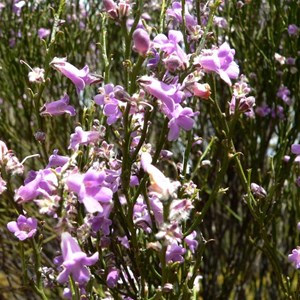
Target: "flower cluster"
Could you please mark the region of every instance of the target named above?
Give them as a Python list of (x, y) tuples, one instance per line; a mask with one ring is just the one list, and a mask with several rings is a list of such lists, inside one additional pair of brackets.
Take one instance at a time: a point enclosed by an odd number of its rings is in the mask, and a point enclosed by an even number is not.
[[(46, 300), (49, 286), (67, 299), (186, 299), (203, 297), (200, 290), (207, 288), (199, 283), (205, 271), (212, 266), (211, 259), (202, 255), (208, 250), (205, 235), (216, 241), (214, 249), (222, 262), (227, 261), (222, 254), (232, 251), (222, 247), (223, 240), (230, 241), (229, 247), (240, 247), (244, 232), (257, 232), (263, 251), (269, 243), (267, 211), (283, 215), (289, 204), (282, 208), (272, 197), (284, 194), (290, 166), (298, 168), (285, 153), (285, 132), (296, 141), (297, 115), (291, 123), (288, 117), (296, 115), (292, 110), (297, 89), (290, 85), (286, 76), (296, 77), (298, 59), (295, 53), (281, 46), (270, 50), (274, 64), (265, 59), (275, 82), (272, 103), (264, 90), (256, 88), (261, 77), (257, 72), (245, 75), (253, 65), (248, 56), (244, 65), (238, 42), (232, 38), (235, 27), (230, 25), (231, 19), (225, 19), (226, 1), (155, 1), (103, 0), (100, 4), (84, 1), (76, 4), (61, 2), (53, 20), (39, 23), (32, 37), (45, 48), (45, 65), (33, 60), (37, 67), (32, 68), (19, 57), (17, 62), (26, 65), (30, 70), (22, 86), (15, 89), (23, 95), (11, 97), (0, 101), (0, 111), (7, 119), (12, 114), (16, 120), (4, 126), (9, 144), (15, 135), (10, 126), (16, 123), (19, 115), (12, 110), (4, 111), (9, 101), (22, 110), (21, 116), (30, 124), (24, 128), (33, 144), (23, 148), (27, 156), (21, 163), (5, 143), (0, 140), (0, 194), (8, 200), (9, 223), (5, 220), (7, 235), (19, 239), (24, 283), (32, 281), (34, 293)], [(232, 278), (244, 278), (240, 272), (248, 266), (234, 269), (241, 259), (231, 260), (231, 252), (228, 267), (218, 266), (225, 273), (219, 278), (204, 274), (205, 281), (224, 281), (224, 286), (230, 286)], [(16, 19), (39, 6), (41, 1), (30, 2), (14, 0), (11, 9)], [(16, 27), (7, 34), (7, 43), (10, 47), (9, 60), (17, 53), (17, 43), (23, 38), (27, 27), (22, 30)], [(299, 32), (298, 25), (285, 23), (284, 34), (294, 48)], [(297, 247), (287, 259), (300, 269), (300, 251)], [(300, 145), (295, 142), (290, 149), (297, 164), (300, 160)], [(242, 10), (244, 6), (251, 5), (251, 1), (238, 1), (235, 11)], [(226, 228), (236, 222), (237, 233), (227, 235)], [(254, 247), (251, 237), (251, 247), (241, 251), (241, 257), (247, 256)], [(279, 151), (274, 157), (265, 159), (269, 151)], [(274, 249), (270, 246), (264, 253), (271, 256)], [(267, 57), (267, 51), (260, 50), (258, 56)], [(73, 48), (61, 49), (62, 45), (70, 43)], [(0, 4), (0, 14), (9, 7)], [(266, 132), (254, 132), (265, 125)], [(221, 293), (206, 294), (213, 299)], [(64, 15), (64, 5), (72, 12)], [(23, 166), (26, 158), (34, 161)], [(219, 218), (225, 209), (227, 218)], [(273, 167), (278, 161), (285, 166)], [(300, 175), (295, 184), (300, 187)], [(235, 135), (238, 128), (242, 135)], [(230, 244), (237, 237), (236, 245)], [(256, 161), (257, 156), (265, 162)], [(6, 38), (1, 29), (0, 36)]]

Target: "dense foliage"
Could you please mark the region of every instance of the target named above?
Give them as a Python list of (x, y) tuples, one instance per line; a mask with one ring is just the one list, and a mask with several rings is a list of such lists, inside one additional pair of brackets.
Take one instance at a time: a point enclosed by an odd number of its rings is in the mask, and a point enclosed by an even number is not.
[(300, 222), (300, 102), (299, 61), (300, 1), (263, 0), (226, 1), (178, 0), (111, 0), (95, 1), (1, 0), (0, 5), (0, 176), (0, 287), (1, 299), (298, 299), (300, 258), (299, 238)]

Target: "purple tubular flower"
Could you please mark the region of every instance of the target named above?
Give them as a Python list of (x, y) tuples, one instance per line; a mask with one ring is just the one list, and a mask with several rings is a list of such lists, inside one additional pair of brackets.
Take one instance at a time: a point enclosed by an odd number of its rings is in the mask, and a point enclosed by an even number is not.
[(261, 104), (263, 105), (257, 107), (255, 111), (256, 113), (257, 114), (262, 117), (264, 117), (270, 114), (271, 113), (271, 109), (268, 105), (264, 104)]
[(149, 199), (150, 201), (150, 206), (155, 218), (156, 223), (158, 226), (162, 226), (164, 222), (163, 217), (163, 204), (160, 200), (156, 195), (150, 195)]
[(56, 149), (52, 152), (54, 153), (49, 157), (49, 162), (46, 168), (50, 168), (61, 167), (65, 165), (70, 159), (68, 156), (63, 156), (56, 154), (58, 153), (58, 149)]
[(137, 52), (141, 55), (144, 56), (148, 51), (150, 47), (150, 39), (149, 35), (144, 29), (140, 28), (137, 28), (133, 33), (133, 37), (132, 35), (133, 41), (133, 50)]
[(94, 75), (89, 74), (89, 68), (87, 65), (83, 68), (80, 70), (74, 66), (72, 64), (68, 63), (66, 58), (59, 58), (55, 57), (50, 63), (50, 65), (72, 81), (76, 87), (76, 90), (78, 94), (84, 89), (86, 85), (90, 85), (96, 83), (98, 83), (102, 81), (102, 77)]
[(291, 147), (291, 151), (293, 154), (300, 155), (300, 144), (293, 144)]
[(291, 147), (291, 152), (296, 155), (297, 155), (294, 161), (298, 163), (300, 162), (300, 144), (293, 144)]
[(74, 281), (80, 284), (84, 284), (88, 282), (90, 278), (90, 272), (86, 266), (90, 266), (96, 263), (98, 259), (98, 252), (94, 253), (92, 256), (88, 257), (86, 253), (82, 252), (77, 242), (69, 233), (65, 232), (61, 236), (61, 246), (63, 261), (62, 265), (63, 271), (58, 275), (57, 280), (59, 283), (63, 283), (67, 282), (70, 275), (73, 277)]
[(50, 29), (42, 28), (41, 27), (38, 31), (38, 35), (40, 39), (43, 39), (50, 35), (51, 31)]
[(292, 264), (293, 262), (294, 267), (297, 269), (299, 269), (300, 267), (300, 249), (298, 248), (292, 250), (292, 254), (290, 254), (288, 255), (288, 259)]
[(153, 46), (160, 49), (166, 53), (168, 55), (169, 55), (173, 54), (177, 56), (181, 62), (181, 66), (182, 65), (184, 69), (188, 64), (188, 59), (186, 54), (178, 44), (178, 43), (183, 41), (183, 35), (180, 31), (170, 30), (167, 37), (163, 34), (158, 34), (153, 40)]
[(142, 88), (151, 95), (162, 101), (164, 105), (165, 105), (169, 112), (173, 112), (175, 108), (175, 103), (179, 103), (181, 102), (183, 98), (183, 93), (177, 89), (179, 88), (174, 84), (169, 85), (154, 78), (149, 76), (142, 76), (138, 81)]
[(57, 190), (58, 183), (56, 175), (52, 171), (51, 169), (45, 169), (35, 172), (30, 172), (26, 180), (24, 181), (25, 185), (20, 187), (15, 194), (15, 199), (18, 203), (22, 203), (30, 201), (42, 195), (48, 198)]
[(208, 54), (204, 54), (200, 56), (199, 61), (202, 67), (206, 71), (211, 71), (215, 72), (220, 75), (220, 76), (227, 84), (231, 86), (232, 84), (230, 79), (234, 79), (238, 78), (239, 72), (239, 67), (233, 60), (235, 54), (235, 50), (230, 48), (230, 46), (225, 42), (217, 49), (212, 50), (212, 53)]
[(168, 116), (170, 120), (168, 124), (169, 129), (168, 139), (169, 141), (173, 141), (177, 139), (179, 135), (179, 131), (181, 127), (182, 128), (186, 131), (190, 131), (193, 127), (194, 121), (192, 117), (197, 114), (193, 112), (191, 108), (186, 107), (184, 108), (179, 104), (177, 104), (175, 110)]
[(195, 253), (195, 249), (198, 247), (198, 243), (195, 239), (197, 235), (196, 231), (193, 231), (192, 233), (185, 237), (184, 241), (185, 241), (192, 253)]
[(298, 26), (294, 24), (290, 24), (288, 27), (288, 32), (289, 36), (295, 36), (297, 35), (299, 31), (299, 27)]
[(146, 232), (150, 233), (151, 232), (151, 228), (150, 227), (152, 222), (150, 216), (147, 206), (142, 198), (138, 198), (134, 206), (133, 213), (133, 219), (134, 223), (137, 227), (141, 228)]
[(159, 54), (154, 48), (151, 48), (149, 53), (151, 53), (150, 57), (152, 57), (148, 60), (147, 67), (148, 68), (152, 69), (156, 68), (159, 63), (160, 59), (160, 55)]
[(23, 215), (20, 215), (17, 220), (18, 221), (12, 221), (7, 224), (7, 227), (10, 232), (14, 233), (14, 234), (18, 239), (22, 241), (35, 235), (37, 231), (37, 220), (34, 218), (27, 218)]
[(110, 215), (106, 213), (108, 207), (109, 209), (109, 214), (111, 210), (112, 209), (112, 205), (108, 204), (109, 205), (102, 204), (103, 210), (103, 212), (98, 214), (97, 216), (93, 216), (89, 221), (90, 224), (91, 222), (91, 227), (94, 232), (100, 231), (106, 236), (110, 234), (110, 227), (112, 223), (112, 221), (107, 217)]
[(277, 92), (276, 96), (279, 98), (281, 98), (287, 105), (291, 105), (290, 91), (286, 86), (282, 85)]
[(69, 97), (66, 93), (61, 99), (53, 102), (44, 104), (40, 111), (41, 111), (40, 115), (47, 115), (54, 116), (61, 115), (65, 113), (66, 113), (72, 116), (75, 116), (76, 114), (75, 108), (73, 106), (69, 105)]
[(103, 0), (103, 5), (105, 10), (108, 12), (112, 10), (115, 10), (117, 7), (116, 3), (112, 0)]
[(115, 96), (115, 92), (124, 91), (123, 87), (119, 86), (114, 87), (114, 85), (112, 84), (107, 84), (103, 87), (105, 88), (100, 89), (100, 94), (96, 95), (94, 98), (95, 103), (99, 105), (104, 105), (104, 109), (103, 111), (105, 116), (107, 116), (107, 124), (110, 125), (114, 124), (118, 119), (122, 117), (122, 113), (119, 107), (123, 105)]
[[(237, 108), (238, 113), (239, 112), (244, 112), (242, 113), (253, 111), (253, 107), (255, 106), (255, 98), (252, 96), (247, 97), (243, 97), (239, 99), (237, 97), (233, 96), (231, 100), (229, 109), (230, 113), (230, 114), (234, 114)], [(236, 109), (236, 102), (238, 102), (238, 106)]]
[(77, 194), (81, 203), (83, 203), (86, 209), (90, 213), (98, 212), (103, 213), (103, 207), (100, 202), (105, 203), (110, 203), (112, 198), (113, 194), (112, 190), (104, 186), (104, 181), (106, 176), (105, 172), (99, 172), (93, 169), (89, 169), (86, 174), (82, 174), (78, 173), (72, 174), (67, 178), (67, 185), (69, 189)]
[(181, 246), (176, 244), (171, 244), (173, 245), (168, 245), (166, 252), (166, 259), (167, 263), (178, 262), (182, 263), (184, 260), (183, 256), (186, 252), (186, 249)]
[(106, 12), (108, 13), (111, 18), (116, 19), (118, 16), (117, 7), (116, 3), (112, 0), (103, 0), (103, 5)]
[(70, 144), (68, 148), (68, 149), (77, 150), (78, 150), (79, 146), (82, 145), (87, 145), (92, 143), (96, 143), (99, 139), (100, 137), (100, 132), (96, 131), (83, 131), (83, 129), (79, 126), (78, 125), (75, 129), (75, 133), (71, 134), (70, 140)]
[[(172, 8), (167, 9), (166, 14), (171, 17), (179, 23), (182, 23), (182, 5), (180, 2), (176, 1), (175, 0), (172, 4)], [(197, 25), (197, 21), (195, 17), (189, 14), (189, 13), (187, 10), (187, 6), (186, 4), (185, 11), (185, 17), (186, 25), (188, 28), (193, 27)]]
[(114, 268), (113, 268), (108, 272), (107, 276), (106, 281), (108, 287), (110, 288), (114, 288), (116, 286), (119, 279), (119, 270)]
[(12, 9), (14, 13), (18, 16), (20, 16), (22, 8), (26, 5), (26, 2), (22, 0), (15, 0), (13, 1), (13, 5)]

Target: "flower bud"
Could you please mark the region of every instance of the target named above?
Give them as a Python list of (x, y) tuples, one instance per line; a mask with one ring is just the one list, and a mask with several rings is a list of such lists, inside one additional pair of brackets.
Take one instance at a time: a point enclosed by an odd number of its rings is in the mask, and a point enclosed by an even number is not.
[(209, 98), (211, 94), (211, 90), (209, 84), (206, 83), (202, 84), (196, 82), (194, 85), (193, 89), (194, 95), (204, 99), (208, 99)]
[(108, 12), (111, 10), (112, 10), (116, 9), (117, 5), (116, 4), (113, 0), (103, 0), (103, 5), (105, 10)]
[(259, 198), (265, 198), (267, 195), (267, 193), (264, 188), (259, 185), (255, 183), (251, 183), (250, 188), (251, 186), (251, 191), (253, 194), (255, 196)]
[(117, 12), (117, 7), (116, 3), (112, 0), (103, 0), (103, 5), (106, 12), (108, 13), (111, 18), (116, 19), (118, 15)]
[(129, 0), (120, 0), (118, 7), (118, 15), (120, 18), (127, 17), (129, 14), (131, 8), (129, 2)]
[(147, 53), (150, 47), (150, 39), (149, 35), (144, 29), (140, 28), (139, 28), (135, 30), (133, 34), (133, 44), (134, 42), (133, 50), (143, 56)]
[(46, 138), (46, 133), (41, 131), (37, 131), (34, 135), (35, 139), (39, 142), (45, 142)]

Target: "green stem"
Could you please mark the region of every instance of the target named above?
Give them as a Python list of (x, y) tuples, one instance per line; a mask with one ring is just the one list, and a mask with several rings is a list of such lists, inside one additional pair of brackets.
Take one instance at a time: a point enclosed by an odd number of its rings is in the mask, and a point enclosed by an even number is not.
[(42, 279), (41, 272), (41, 255), (40, 251), (39, 246), (33, 238), (31, 241), (33, 250), (34, 252), (34, 257), (35, 261), (34, 265), (36, 277), (36, 284), (34, 284), (34, 289), (43, 300), (47, 300), (48, 299), (45, 294), (44, 292)]
[(217, 137), (213, 136), (211, 139), (211, 140), (203, 153), (200, 157), (199, 160), (198, 160), (193, 172), (191, 175), (191, 179), (192, 181), (195, 176), (196, 176), (201, 163), (206, 156), (209, 152), (216, 141), (217, 139)]
[(101, 45), (100, 43), (101, 48), (102, 52), (101, 50), (102, 57), (104, 64), (104, 82), (107, 83), (109, 82), (110, 74), (110, 65), (107, 54), (107, 42), (106, 38), (107, 34), (106, 26), (107, 24), (106, 20), (106, 16), (102, 15), (101, 29)]

